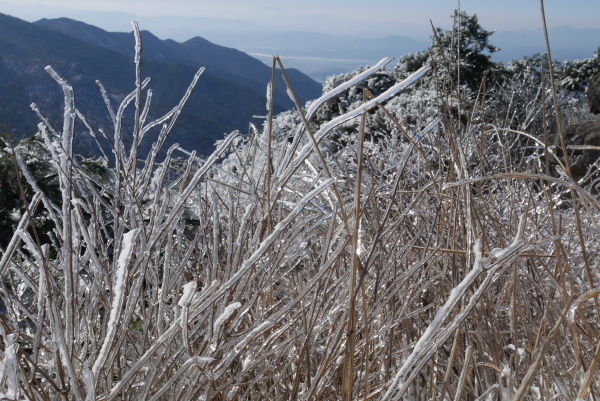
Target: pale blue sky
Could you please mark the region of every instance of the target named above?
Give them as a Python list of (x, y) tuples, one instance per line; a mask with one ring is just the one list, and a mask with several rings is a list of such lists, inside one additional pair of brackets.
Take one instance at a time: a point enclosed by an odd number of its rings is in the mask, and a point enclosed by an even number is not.
[[(427, 25), (431, 18), (436, 25), (444, 25), (449, 23), (449, 15), (459, 2), (444, 0), (371, 0), (367, 2), (363, 0), (307, 0), (297, 1), (275, 0), (140, 0), (104, 0), (100, 1), (80, 0), (1, 0), (0, 5), (7, 3), (22, 6), (35, 4), (89, 11), (118, 11), (134, 13), (143, 16), (164, 16), (169, 15), (243, 19), (257, 23), (265, 23), (277, 21), (283, 24), (293, 24), (295, 19), (310, 15), (319, 14), (339, 20), (360, 20), (368, 24), (380, 22), (395, 22), (408, 25)], [(462, 0), (461, 8), (471, 14), (476, 13), (482, 25), (490, 29), (501, 30), (508, 30), (540, 27), (539, 0)], [(545, 4), (549, 26), (568, 25), (581, 28), (600, 28), (600, 0), (546, 0)], [(319, 20), (321, 24), (326, 24), (326, 17)]]

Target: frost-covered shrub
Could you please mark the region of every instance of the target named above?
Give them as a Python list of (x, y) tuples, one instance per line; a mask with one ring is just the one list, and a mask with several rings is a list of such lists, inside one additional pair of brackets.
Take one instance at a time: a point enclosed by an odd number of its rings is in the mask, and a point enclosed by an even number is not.
[(454, 85), (465, 86), (472, 92), (478, 92), (484, 78), (489, 82), (494, 82), (502, 80), (504, 73), (503, 64), (491, 61), (491, 54), (499, 50), (489, 40), (495, 31), (487, 31), (479, 24), (477, 16), (455, 10), (453, 17), (453, 27), (447, 30), (436, 28), (434, 34), (431, 38), (432, 42), (431, 46), (425, 51), (401, 56), (396, 70), (401, 76), (412, 73), (426, 63), (433, 62), (436, 70), (436, 77), (439, 87), (446, 91), (451, 91)]
[(592, 57), (582, 60), (566, 60), (557, 73), (557, 77), (559, 81), (560, 86), (568, 90), (582, 94), (588, 87), (593, 77), (600, 73), (600, 49), (598, 49)]
[[(26, 179), (20, 174), (17, 161), (9, 151), (10, 147), (6, 143), (4, 148), (0, 150), (0, 246), (6, 247), (27, 207), (26, 203), (35, 193), (34, 189), (28, 184)], [(40, 189), (50, 198), (56, 201), (60, 199), (60, 191), (57, 172), (55, 167), (51, 162), (50, 154), (44, 146), (42, 136), (38, 134), (13, 146), (20, 156), (22, 161), (27, 167), (30, 173)], [(35, 225), (43, 232), (50, 232), (53, 228), (53, 224), (46, 213), (41, 213), (34, 220)]]

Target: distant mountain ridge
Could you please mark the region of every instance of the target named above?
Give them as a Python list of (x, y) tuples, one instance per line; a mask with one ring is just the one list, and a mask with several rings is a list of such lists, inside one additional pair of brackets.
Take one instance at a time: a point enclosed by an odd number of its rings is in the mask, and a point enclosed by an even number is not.
[[(243, 84), (259, 92), (265, 92), (267, 84), (271, 77), (271, 71), (263, 63), (247, 54), (236, 49), (218, 45), (198, 36), (181, 43), (169, 39), (165, 40), (160, 39), (148, 31), (142, 31), (143, 55), (146, 59), (169, 63), (175, 63), (192, 66), (196, 68), (203, 66), (214, 75)], [(133, 56), (134, 39), (132, 33), (109, 32), (85, 23), (66, 18), (44, 19), (34, 22), (34, 24), (55, 30), (95, 45), (104, 47), (126, 55)], [(321, 86), (297, 70), (290, 68), (287, 72), (292, 82), (296, 84), (294, 88), (302, 103), (320, 96)], [(279, 81), (275, 88), (279, 103), (286, 108), (293, 108), (293, 103), (288, 99), (283, 81)]]
[[(33, 102), (38, 103), (42, 111), (60, 128), (62, 109), (62, 94), (59, 88), (43, 69), (48, 63), (74, 85), (77, 106), (92, 121), (92, 126), (110, 132), (112, 128), (104, 102), (94, 81), (99, 78), (111, 94), (115, 108), (120, 98), (134, 89), (133, 34), (111, 33), (90, 25), (67, 19), (46, 20), (30, 23), (0, 13), (0, 118), (5, 121), (16, 136), (22, 137), (34, 134), (38, 119), (28, 106)], [(154, 94), (151, 112), (157, 117), (174, 106), (183, 94), (199, 66), (207, 67), (177, 124), (169, 144), (177, 142), (186, 148), (206, 153), (211, 151), (215, 140), (235, 129), (246, 130), (254, 114), (265, 114), (266, 88), (272, 71), (261, 62), (241, 52), (213, 44), (200, 38), (195, 38), (185, 43), (159, 39), (149, 32), (143, 32), (143, 75), (153, 78), (150, 84)], [(321, 85), (297, 71), (291, 69), (288, 73), (301, 103), (321, 95)], [(281, 79), (276, 85), (276, 109), (281, 111), (292, 105)], [(85, 136), (81, 136), (78, 151), (94, 153), (93, 146)]]
[[(129, 21), (138, 20), (142, 28), (147, 29), (160, 38), (168, 38), (183, 42), (198, 35), (212, 42), (238, 49), (270, 65), (272, 54), (278, 54), (286, 66), (296, 68), (318, 81), (323, 82), (327, 76), (355, 70), (359, 66), (371, 65), (385, 56), (399, 57), (405, 54), (423, 50), (431, 45), (431, 15), (410, 22), (378, 21), (318, 15), (294, 15), (293, 20), (279, 17), (286, 5), (282, 3), (280, 7), (249, 7), (244, 15), (229, 15), (225, 17), (212, 17), (200, 9), (187, 15), (144, 16), (122, 11), (88, 11), (56, 6), (39, 6), (17, 5), (0, 0), (0, 9), (9, 14), (19, 15), (30, 21), (38, 20), (43, 17), (63, 16), (93, 24), (110, 31), (120, 31), (129, 27)], [(551, 27), (549, 33), (554, 58), (561, 61), (568, 59), (582, 59), (591, 57), (600, 45), (600, 30), (595, 23), (586, 28), (578, 28), (573, 26)], [(486, 23), (483, 27), (497, 32), (489, 39), (502, 50), (492, 55), (494, 61), (506, 62), (545, 51), (541, 29), (516, 29), (508, 30), (499, 23), (490, 24)], [(448, 12), (432, 20), (436, 26), (446, 29), (450, 27), (453, 6), (449, 5)], [(540, 24), (536, 18), (527, 26), (536, 27)], [(252, 10), (261, 10), (260, 14), (251, 14)]]
[[(561, 61), (576, 59), (585, 59), (593, 56), (594, 52), (600, 48), (600, 29), (579, 29), (567, 26), (549, 28), (549, 36), (552, 54), (554, 59)], [(539, 28), (537, 29), (510, 31), (499, 31), (494, 33), (490, 38), (490, 42), (502, 50), (494, 54), (493, 59), (499, 61), (505, 62), (515, 59), (520, 59), (525, 56), (531, 56), (536, 53), (546, 53), (543, 31)]]

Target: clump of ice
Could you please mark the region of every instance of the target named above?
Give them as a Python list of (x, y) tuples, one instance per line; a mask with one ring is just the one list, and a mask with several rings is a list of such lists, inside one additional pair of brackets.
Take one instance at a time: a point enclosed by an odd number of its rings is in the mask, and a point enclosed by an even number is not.
[(178, 300), (178, 305), (184, 307), (189, 305), (195, 292), (197, 287), (197, 283), (194, 281), (188, 283), (183, 286), (183, 293), (179, 301)]
[(239, 309), (241, 307), (241, 303), (240, 302), (236, 302), (229, 305), (225, 308), (223, 312), (216, 320), (214, 324), (214, 328), (213, 332), (217, 334), (222, 324), (233, 314), (235, 310)]

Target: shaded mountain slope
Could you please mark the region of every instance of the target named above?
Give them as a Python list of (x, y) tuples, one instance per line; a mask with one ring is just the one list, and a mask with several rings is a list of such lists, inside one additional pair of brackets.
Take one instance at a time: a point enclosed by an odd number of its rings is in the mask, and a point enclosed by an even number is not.
[[(39, 120), (29, 105), (35, 101), (58, 130), (62, 125), (62, 90), (43, 69), (47, 65), (51, 65), (74, 86), (77, 106), (89, 119), (95, 129), (103, 128), (107, 133), (112, 132), (112, 124), (95, 80), (100, 80), (111, 96), (114, 109), (123, 97), (134, 89), (133, 38), (131, 34), (109, 34), (99, 29), (83, 24), (84, 31), (76, 31), (72, 35), (0, 14), (0, 117), (17, 137), (25, 137), (34, 134)], [(185, 148), (207, 153), (211, 151), (215, 140), (236, 129), (245, 130), (254, 115), (265, 113), (265, 85), (258, 91), (246, 82), (214, 66), (207, 68), (190, 99), (167, 145), (178, 142)], [(145, 32), (144, 39), (143, 74), (152, 78), (148, 87), (154, 92), (150, 118), (158, 117), (177, 104), (190, 83), (199, 63), (187, 56), (182, 45), (172, 41), (162, 41)], [(78, 152), (95, 155), (98, 149), (93, 145), (82, 124), (77, 125), (76, 147)], [(170, 62), (159, 61), (159, 54), (164, 55)], [(285, 107), (278, 103), (275, 110), (282, 111)]]
[[(177, 63), (192, 66), (196, 68), (203, 66), (212, 74), (248, 87), (262, 94), (271, 78), (271, 69), (263, 63), (245, 53), (235, 49), (218, 45), (200, 37), (195, 37), (185, 42), (181, 43), (171, 40), (161, 40), (150, 32), (142, 31), (143, 53), (145, 59), (169, 63)], [(108, 32), (96, 27), (81, 22), (66, 18), (46, 19), (35, 22), (36, 25), (43, 26), (67, 34), (95, 45), (104, 47), (122, 54), (133, 56), (134, 39), (132, 34), (120, 32)], [(295, 69), (288, 69), (288, 74), (297, 96), (302, 104), (321, 95), (321, 85)], [(275, 88), (275, 101), (284, 108), (290, 108), (294, 105), (285, 92), (285, 85), (280, 73)]]

